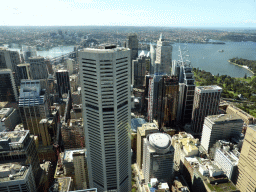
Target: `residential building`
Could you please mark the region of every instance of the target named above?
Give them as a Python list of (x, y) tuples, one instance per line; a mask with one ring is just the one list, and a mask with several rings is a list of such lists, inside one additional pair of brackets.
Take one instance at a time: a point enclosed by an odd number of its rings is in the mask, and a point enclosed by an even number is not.
[(174, 168), (173, 170), (174, 162), (174, 149), (172, 145), (171, 144), (171, 136), (167, 134), (163, 133), (155, 133), (147, 135), (147, 137), (143, 139), (144, 144), (143, 153), (143, 163), (142, 168), (145, 180), (145, 183), (148, 183), (152, 177), (153, 178), (162, 179), (169, 182), (172, 180), (173, 176)]
[(216, 85), (212, 85), (210, 86), (200, 86), (195, 88), (194, 100), (193, 102), (192, 121), (192, 130), (196, 133), (201, 133), (202, 131), (203, 126), (204, 118), (209, 115), (217, 115), (219, 106), (221, 93), (222, 92), (222, 88)]
[(142, 126), (137, 129), (137, 161), (137, 165), (139, 169), (142, 169), (143, 156), (143, 152), (144, 146), (143, 147), (144, 142), (143, 141), (147, 136), (148, 135), (152, 133), (156, 133), (160, 131), (159, 130), (157, 126), (153, 123), (144, 123), (146, 124), (142, 124)]
[(237, 186), (241, 192), (251, 191), (255, 191), (256, 187), (256, 165), (255, 167), (256, 159), (256, 152), (255, 154), (256, 148), (256, 126), (254, 125), (249, 125), (247, 128), (245, 136), (244, 141), (239, 159), (238, 168), (239, 173), (237, 182)]
[(212, 115), (205, 117), (202, 134), (201, 145), (206, 152), (209, 152), (210, 148), (215, 144), (217, 140), (229, 140), (233, 137), (239, 137), (242, 131), (243, 127), (243, 121), (240, 117), (236, 115), (225, 114), (221, 114), (219, 115)]
[(87, 157), (89, 177), (89, 186), (93, 188), (97, 188), (99, 192), (108, 190), (127, 191), (131, 190), (131, 142), (128, 134), (129, 130), (128, 126), (131, 121), (131, 85), (131, 54), (129, 49), (125, 48), (118, 48), (114, 45), (103, 45), (96, 49), (87, 48), (79, 52), (80, 75), (81, 79), (82, 91), (83, 117), (84, 123), (85, 139), (87, 151)]
[(18, 100), (18, 91), (16, 86), (15, 79), (14, 79), (12, 71), (9, 69), (4, 69), (0, 70), (0, 100), (1, 102), (5, 101), (12, 102), (17, 102)]
[(14, 162), (10, 163), (6, 163), (0, 164), (0, 173), (1, 177), (0, 178), (0, 191), (3, 192), (30, 192), (35, 192), (36, 190), (35, 180), (33, 174), (31, 165), (27, 165), (23, 162)]

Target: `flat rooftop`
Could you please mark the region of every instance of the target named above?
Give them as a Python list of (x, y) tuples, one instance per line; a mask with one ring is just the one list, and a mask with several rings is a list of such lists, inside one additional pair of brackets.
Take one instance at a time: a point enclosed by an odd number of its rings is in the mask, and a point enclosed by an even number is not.
[(7, 117), (13, 110), (13, 108), (3, 108), (1, 109), (0, 110), (0, 119), (4, 117)]
[(80, 152), (84, 152), (86, 157), (87, 153), (87, 150), (85, 149), (76, 149), (74, 150), (65, 150), (64, 153), (63, 160), (67, 162), (73, 162), (73, 153)]
[(221, 122), (230, 121), (241, 121), (243, 124), (243, 121), (238, 115), (234, 114), (221, 114), (217, 115), (211, 115), (206, 117), (211, 121), (216, 123), (220, 122), (221, 124)]
[(10, 142), (22, 143), (25, 138), (29, 133), (29, 130), (26, 130), (22, 131), (18, 131), (4, 132), (0, 132), (0, 142), (3, 141), (7, 141), (9, 139), (12, 141)]
[[(235, 185), (231, 182), (228, 179), (225, 175), (218, 177), (214, 177), (204, 176), (200, 173), (199, 169), (199, 165), (206, 165), (206, 164), (210, 167), (218, 169), (216, 164), (214, 167), (210, 160), (197, 157), (194, 158), (190, 157), (185, 157), (185, 158), (189, 163), (191, 167), (196, 173), (196, 174), (200, 176), (201, 179), (204, 184), (204, 186), (212, 191), (238, 191)], [(214, 183), (218, 183), (217, 185)]]
[(222, 88), (216, 85), (212, 85), (208, 86), (200, 86), (196, 87), (196, 90), (195, 91), (207, 92), (211, 92), (222, 91)]
[(79, 52), (97, 53), (112, 53), (121, 51), (125, 51), (130, 50), (129, 48), (119, 47), (112, 46), (111, 48), (109, 47), (108, 49), (108, 46), (101, 46), (98, 48), (85, 48)]
[(3, 182), (8, 182), (12, 180), (21, 180), (25, 179), (26, 176), (29, 170), (30, 165), (25, 165), (25, 162), (14, 162), (10, 163), (0, 164), (0, 183)]
[(28, 63), (24, 63), (16, 65), (20, 67), (23, 66), (30, 66), (30, 64)]

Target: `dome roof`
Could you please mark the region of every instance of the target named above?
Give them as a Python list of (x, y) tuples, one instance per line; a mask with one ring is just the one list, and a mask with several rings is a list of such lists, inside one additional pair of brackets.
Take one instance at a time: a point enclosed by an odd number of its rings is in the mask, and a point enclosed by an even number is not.
[(171, 143), (170, 141), (170, 137), (166, 134), (162, 133), (154, 133), (156, 134), (151, 134), (149, 137), (149, 141), (151, 145), (157, 148), (161, 149), (165, 149), (169, 147)]

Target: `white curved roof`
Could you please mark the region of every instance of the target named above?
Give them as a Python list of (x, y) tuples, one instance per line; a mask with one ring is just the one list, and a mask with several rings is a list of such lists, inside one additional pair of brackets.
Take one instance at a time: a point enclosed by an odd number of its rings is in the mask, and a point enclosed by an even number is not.
[(139, 55), (139, 57), (144, 56), (146, 56), (145, 51), (144, 53), (144, 49)]
[(167, 134), (161, 133), (153, 133), (155, 134), (151, 134), (149, 137), (149, 141), (151, 145), (161, 149), (165, 149), (169, 147), (170, 145), (170, 139)]

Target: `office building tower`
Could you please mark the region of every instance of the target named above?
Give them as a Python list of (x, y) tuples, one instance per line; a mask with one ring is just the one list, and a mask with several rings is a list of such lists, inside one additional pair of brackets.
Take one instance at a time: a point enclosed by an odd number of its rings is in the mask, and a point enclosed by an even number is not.
[(160, 81), (159, 83), (158, 92), (158, 102), (157, 111), (158, 115), (157, 116), (159, 128), (160, 129), (163, 127), (168, 127), (172, 126), (176, 124), (177, 111), (178, 103), (178, 99), (179, 89), (178, 78), (174, 76), (170, 77), (171, 76), (163, 76)]
[(37, 55), (36, 47), (28, 46), (23, 46), (22, 48), (23, 56), (25, 61), (28, 62), (29, 58), (32, 57), (36, 57)]
[(59, 98), (62, 98), (62, 94), (67, 93), (70, 91), (70, 85), (69, 76), (69, 72), (66, 70), (58, 70), (55, 75), (57, 80), (57, 85), (59, 96)]
[(138, 39), (136, 34), (134, 33), (130, 33), (132, 34), (129, 34), (127, 39), (126, 46), (128, 48), (131, 50), (131, 60), (136, 60), (138, 56)]
[(6, 101), (10, 102), (14, 102), (18, 101), (18, 91), (16, 86), (15, 79), (14, 79), (12, 71), (9, 69), (4, 69), (0, 70), (0, 101), (2, 102)]
[(47, 59), (46, 58), (45, 63), (47, 67), (48, 73), (49, 75), (53, 75), (54, 73), (52, 66), (52, 65), (49, 59)]
[(153, 121), (153, 94), (154, 96), (153, 92), (154, 94), (153, 90), (154, 84), (153, 78), (151, 75), (148, 80), (149, 81), (148, 88), (148, 120), (151, 124)]
[(255, 166), (256, 160), (256, 155), (255, 150), (256, 152), (256, 126), (254, 125), (248, 125), (247, 128), (242, 148), (241, 153), (239, 158), (238, 169), (239, 173), (236, 187), (237, 186), (241, 192), (254, 191), (255, 191), (256, 187), (256, 164)]
[(17, 65), (18, 69), (18, 75), (21, 81), (22, 78), (23, 79), (30, 79), (30, 65), (29, 63), (25, 63), (23, 64), (19, 64)]
[(27, 130), (23, 131), (18, 131), (4, 132), (0, 132), (0, 145), (1, 149), (0, 154), (0, 162), (3, 163), (7, 163), (11, 161), (21, 161), (19, 160), (25, 161), (29, 164), (30, 164), (32, 168), (33, 176), (36, 177), (37, 173), (40, 168), (40, 166), (36, 147), (34, 139), (34, 136), (30, 136), (29, 132), (30, 131)]
[(146, 136), (152, 133), (156, 133), (159, 132), (158, 127), (154, 124), (156, 123), (146, 123), (139, 127), (138, 126), (137, 133), (137, 162), (136, 160), (139, 169), (142, 169), (143, 155), (143, 139), (147, 137)]
[(219, 106), (221, 93), (222, 92), (222, 88), (216, 85), (212, 85), (210, 86), (200, 86), (195, 88), (194, 100), (193, 102), (192, 121), (192, 130), (196, 133), (201, 133), (202, 131), (204, 118), (207, 116), (212, 115), (217, 115)]
[(174, 74), (179, 75), (179, 80), (180, 84), (179, 91), (179, 99), (177, 115), (177, 121), (182, 124), (191, 123), (192, 113), (194, 96), (195, 84), (194, 76), (192, 71), (192, 67), (189, 65), (182, 65), (178, 68), (180, 69), (180, 73), (176, 73)]
[(147, 65), (149, 66), (150, 64), (150, 58), (145, 56), (141, 56), (135, 60), (132, 61), (132, 69), (133, 67), (132, 76), (132, 84), (134, 88), (141, 87), (145, 84), (144, 83), (146, 73)]
[(91, 188), (96, 188), (100, 191), (116, 190), (121, 192), (131, 190), (131, 144), (128, 132), (129, 130), (128, 125), (131, 121), (131, 93), (130, 89), (131, 71), (130, 58), (131, 54), (129, 49), (125, 48), (118, 48), (114, 45), (106, 45), (96, 49), (87, 48), (79, 52), (79, 59), (82, 90), (83, 116), (87, 153), (87, 159), (89, 171), (89, 184)]
[(238, 147), (232, 143), (222, 140), (218, 140), (217, 143), (215, 151), (214, 160), (219, 167), (223, 170), (228, 178), (235, 184), (237, 183), (238, 173), (238, 167), (239, 157), (240, 155)]
[(166, 181), (171, 181), (173, 177), (174, 155), (174, 149), (172, 145), (171, 144), (171, 136), (167, 134), (163, 133), (154, 133), (147, 136), (147, 137), (143, 139), (144, 144), (143, 155), (143, 163), (142, 167), (145, 180), (145, 183), (149, 183), (151, 177), (152, 178), (162, 179)]
[(161, 75), (154, 75), (153, 80), (152, 86), (153, 88), (153, 104), (152, 113), (153, 119), (157, 119), (157, 118), (158, 112), (157, 114), (158, 106), (158, 96), (159, 92), (158, 91), (159, 87), (159, 83), (163, 76)]
[(0, 164), (0, 176), (1, 174), (0, 181), (0, 191), (3, 192), (15, 192), (35, 192), (36, 190), (35, 180), (32, 171), (31, 165), (27, 165), (23, 162), (11, 162), (13, 163), (8, 163)]
[(19, 104), (19, 108), (22, 121), (25, 130), (30, 130), (30, 133), (39, 136), (39, 140), (41, 137), (39, 129), (39, 123), (42, 119), (46, 118), (49, 114), (48, 101), (47, 103), (46, 97), (45, 90), (41, 89), (41, 87), (40, 80), (22, 80), (21, 83), (20, 89)]
[(171, 46), (169, 41), (165, 41), (162, 34), (161, 34), (159, 39), (157, 42), (156, 52), (155, 69), (154, 73), (165, 73), (166, 75), (170, 75), (171, 71), (172, 59), (172, 46)]
[(14, 108), (3, 108), (1, 109), (0, 110), (0, 132), (5, 131), (10, 131), (14, 130), (15, 126), (19, 123), (20, 119), (19, 111)]
[(76, 151), (74, 152), (73, 153), (73, 159), (75, 175), (75, 181), (76, 189), (80, 190), (83, 189), (87, 189), (87, 177), (88, 179), (87, 171), (87, 167), (85, 153), (84, 151)]
[(156, 53), (155, 46), (152, 44), (150, 44), (150, 58), (151, 62), (150, 67), (150, 74), (154, 74), (155, 63), (156, 57)]
[(12, 71), (15, 81), (16, 85), (19, 85), (20, 79), (19, 80), (17, 65), (20, 64), (20, 57), (18, 52), (16, 51), (12, 51), (7, 48), (3, 47), (0, 47), (0, 70), (3, 69), (10, 69)]
[(239, 137), (241, 134), (243, 127), (243, 120), (236, 115), (222, 114), (218, 115), (212, 115), (205, 117), (203, 127), (202, 134), (201, 145), (205, 151), (209, 152), (210, 148), (214, 145), (217, 140), (229, 140), (234, 137)]
[(72, 59), (68, 58), (65, 62), (66, 62), (67, 68), (68, 71), (71, 76), (73, 74), (75, 61)]
[(47, 119), (41, 119), (41, 121), (39, 123), (39, 133), (41, 136), (42, 141), (43, 145), (43, 146), (47, 146), (51, 145), (51, 137), (49, 132), (48, 129), (49, 126), (48, 121)]
[(47, 66), (45, 62), (44, 57), (38, 56), (36, 57), (29, 57), (28, 59), (28, 63), (30, 63), (30, 71), (31, 79), (47, 79), (48, 77), (48, 73)]

